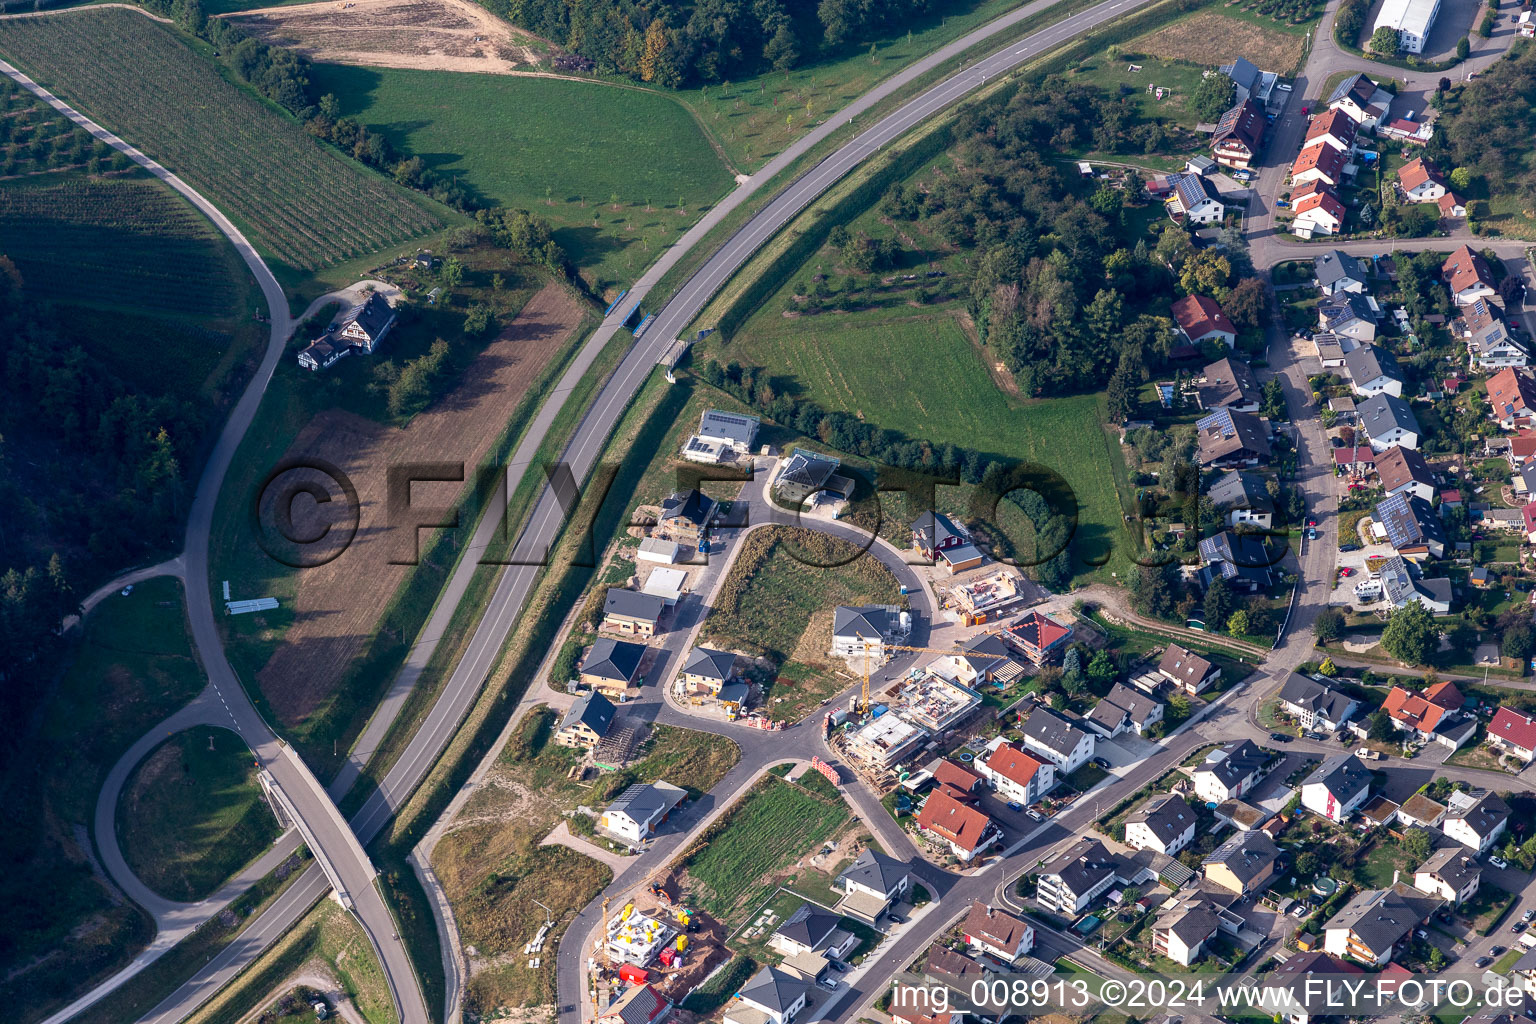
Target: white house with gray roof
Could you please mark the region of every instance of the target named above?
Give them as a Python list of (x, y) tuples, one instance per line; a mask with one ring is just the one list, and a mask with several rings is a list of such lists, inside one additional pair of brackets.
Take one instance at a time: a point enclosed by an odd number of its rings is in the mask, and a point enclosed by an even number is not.
[(1033, 710), (1021, 729), (1027, 749), (1048, 759), (1062, 772), (1070, 773), (1094, 757), (1096, 742), (1094, 734), (1081, 728), (1057, 712), (1041, 705)]
[(1250, 792), (1263, 776), (1269, 755), (1247, 739), (1228, 742), (1210, 752), (1192, 774), (1196, 795), (1203, 801), (1219, 804), (1230, 799), (1240, 799)]
[(1371, 774), (1354, 754), (1344, 753), (1325, 760), (1303, 783), (1301, 790), (1301, 803), (1309, 810), (1338, 824), (1348, 820), (1369, 796), (1371, 785)]
[(709, 464), (725, 462), (750, 453), (759, 427), (759, 418), (752, 415), (711, 409), (703, 412), (697, 433), (689, 437), (683, 448), (682, 456), (689, 461)]
[(871, 847), (864, 850), (854, 862), (837, 877), (836, 884), (844, 895), (834, 908), (838, 912), (872, 925), (896, 902), (905, 897), (911, 885), (910, 865)]
[(1357, 417), (1359, 424), (1367, 434), (1372, 450), (1379, 453), (1395, 445), (1418, 450), (1422, 434), (1422, 428), (1408, 403), (1400, 397), (1384, 393), (1378, 393), (1357, 405)]
[(1345, 367), (1350, 377), (1352, 389), (1357, 396), (1367, 398), (1379, 394), (1388, 394), (1401, 397), (1403, 390), (1402, 372), (1395, 358), (1390, 351), (1373, 344), (1364, 344), (1345, 354)]
[(812, 984), (778, 967), (765, 966), (750, 978), (728, 1004), (724, 1016), (725, 1024), (790, 1024), (807, 1003)]
[(1192, 842), (1195, 836), (1196, 814), (1182, 798), (1172, 792), (1150, 798), (1126, 818), (1125, 843), (1136, 849), (1149, 849), (1173, 857)]
[(873, 665), (883, 663), (888, 657), (884, 644), (903, 644), (911, 631), (912, 622), (910, 613), (895, 605), (866, 605), (862, 606), (838, 606), (834, 609), (832, 655), (848, 658), (870, 658)]
[(1296, 718), (1304, 729), (1333, 733), (1338, 731), (1358, 710), (1358, 701), (1344, 693), (1327, 680), (1315, 679), (1293, 672), (1282, 687), (1278, 699), (1282, 707)]
[(687, 791), (662, 780), (650, 783), (638, 783), (627, 788), (606, 808), (599, 821), (599, 828), (633, 845), (637, 845), (651, 836), (668, 815), (686, 799)]
[[(1447, 837), (1480, 854), (1488, 851), (1506, 831), (1511, 812), (1507, 804), (1491, 791), (1469, 800), (1462, 793), (1452, 797), (1451, 808), (1441, 827)], [(1455, 797), (1462, 796), (1462, 801)]]
[(1343, 292), (1360, 294), (1366, 292), (1369, 275), (1360, 260), (1339, 250), (1331, 250), (1314, 258), (1314, 271), (1315, 277), (1324, 295), (1332, 295)]

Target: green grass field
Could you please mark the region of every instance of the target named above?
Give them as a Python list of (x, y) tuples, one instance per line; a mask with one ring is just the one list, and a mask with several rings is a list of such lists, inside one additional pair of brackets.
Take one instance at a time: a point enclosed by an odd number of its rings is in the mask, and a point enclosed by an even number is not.
[(442, 225), (448, 213), (354, 163), (310, 136), (295, 122), (230, 82), (171, 30), (128, 10), (107, 10), (0, 22), (0, 53), (88, 115), (184, 177), (233, 219), (259, 248), (293, 276), (419, 236)]
[[(26, 284), (29, 298), (59, 305), (62, 328), (113, 374), (146, 394), (169, 394), (186, 400), (213, 399), (233, 383), (231, 373), (253, 356), (267, 332), (251, 315), (264, 306), (254, 280), (233, 249), (192, 206), (172, 190), (147, 176), (107, 179), (49, 176), (0, 185), (0, 238)], [(145, 358), (146, 348), (152, 348), (156, 358)]]
[(237, 735), (225, 729), (198, 727), (175, 736), (151, 753), (132, 773), (119, 797), (117, 824), (123, 855), (136, 875), (155, 892), (183, 903), (205, 898), (248, 862), (260, 855), (279, 833), (277, 822), (260, 790), (251, 753)]
[(828, 409), (846, 410), (908, 437), (938, 444), (951, 443), (1000, 458), (1038, 463), (1060, 474), (1071, 486), (1079, 504), (1075, 549), (1109, 558), (1103, 567), (1078, 565), (1081, 572), (1103, 579), (1128, 567), (1121, 527), (1122, 506), (1115, 484), (1116, 467), (1102, 423), (1097, 395), (1027, 400), (1011, 398), (994, 382), (973, 343), (952, 312), (859, 314), (787, 319), (766, 311), (780, 308), (772, 299), (729, 342), (706, 353), (721, 360), (762, 365), (772, 374), (775, 391), (795, 393)]
[(153, 926), (135, 906), (111, 900), (91, 869), (87, 852), (76, 845), (88, 830), (103, 777), (127, 747), (157, 722), (190, 700), (206, 682), (187, 637), (182, 589), (177, 580), (165, 577), (140, 583), (129, 597), (112, 596), (92, 612), (74, 655), (12, 759), (0, 802), (7, 824), (0, 846), (8, 868), (0, 877), (0, 902), (8, 908), (7, 942), (0, 943), (0, 996), (11, 1020), (34, 1020), (57, 1008), (127, 960), (153, 936)]
[(399, 149), (422, 155), (434, 169), (459, 178), (493, 204), (531, 209), (557, 228), (556, 239), (599, 284), (628, 283), (733, 185), (731, 175), (685, 107), (667, 95), (640, 89), (550, 79), (320, 65), (310, 71), (317, 92), (337, 95), (343, 113), (383, 132)]
[(841, 800), (826, 800), (790, 783), (771, 777), (762, 780), (702, 838), (709, 842), (688, 858), (686, 884), (690, 901), (697, 902), (715, 917), (734, 926), (737, 914), (759, 902), (764, 892), (777, 884), (772, 877), (842, 827), (852, 818)]

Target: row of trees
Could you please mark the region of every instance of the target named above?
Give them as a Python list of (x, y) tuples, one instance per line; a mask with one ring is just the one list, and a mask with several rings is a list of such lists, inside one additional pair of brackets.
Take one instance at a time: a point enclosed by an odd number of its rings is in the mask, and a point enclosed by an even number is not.
[(596, 70), (671, 87), (689, 86), (769, 71), (786, 71), (833, 55), (961, 5), (948, 0), (683, 0), (480, 0), (490, 11), (593, 62)]

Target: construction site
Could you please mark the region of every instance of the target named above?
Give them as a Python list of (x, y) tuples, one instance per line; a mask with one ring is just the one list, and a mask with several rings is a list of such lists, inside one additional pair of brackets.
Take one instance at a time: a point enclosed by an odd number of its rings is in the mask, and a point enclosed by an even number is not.
[(603, 922), (588, 952), (588, 987), (599, 1012), (622, 995), (629, 986), (649, 983), (674, 1004), (680, 1004), (689, 992), (729, 958), (724, 927), (708, 915), (683, 903), (678, 897), (678, 882), (669, 869), (664, 869), (645, 883), (621, 908), (612, 900), (603, 901)]

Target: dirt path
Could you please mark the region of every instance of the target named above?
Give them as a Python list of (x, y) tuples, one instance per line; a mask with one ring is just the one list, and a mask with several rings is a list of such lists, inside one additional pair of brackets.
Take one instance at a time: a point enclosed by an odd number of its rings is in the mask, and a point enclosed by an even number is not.
[[(501, 335), (467, 368), (457, 388), (400, 430), (333, 409), (312, 419), (285, 454), (286, 458), (327, 462), (341, 469), (354, 483), (360, 510), (356, 538), (340, 556), (323, 566), (302, 571), (293, 603), (295, 620), (283, 643), (259, 674), (259, 684), (283, 722), (294, 723), (323, 704), (349, 665), (360, 653), (410, 566), (390, 562), (411, 556), (411, 531), (388, 530), (387, 477), (389, 466), (415, 462), (464, 463), (470, 476), (535, 378), (581, 322), (584, 311), (579, 300), (565, 288), (550, 283), (535, 295)], [(463, 485), (446, 482), (414, 485), (411, 500), (419, 506), (451, 506)], [(322, 505), (296, 509), (295, 522), (301, 530), (320, 527)]]

